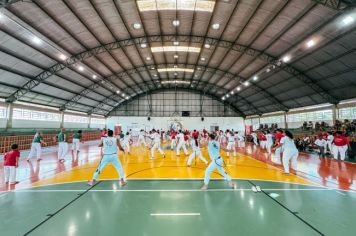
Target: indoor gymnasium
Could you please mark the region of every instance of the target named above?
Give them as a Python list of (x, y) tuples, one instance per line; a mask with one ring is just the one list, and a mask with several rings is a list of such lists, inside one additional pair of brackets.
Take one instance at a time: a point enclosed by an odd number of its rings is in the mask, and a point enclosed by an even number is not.
[(0, 0), (0, 236), (109, 236), (114, 235), (137, 236), (273, 236), (356, 236), (356, 0)]

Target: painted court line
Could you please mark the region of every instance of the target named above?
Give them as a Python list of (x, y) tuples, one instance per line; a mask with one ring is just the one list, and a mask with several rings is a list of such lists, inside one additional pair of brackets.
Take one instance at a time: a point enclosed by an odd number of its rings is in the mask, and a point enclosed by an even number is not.
[(152, 213), (149, 215), (154, 216), (200, 216), (200, 213)]

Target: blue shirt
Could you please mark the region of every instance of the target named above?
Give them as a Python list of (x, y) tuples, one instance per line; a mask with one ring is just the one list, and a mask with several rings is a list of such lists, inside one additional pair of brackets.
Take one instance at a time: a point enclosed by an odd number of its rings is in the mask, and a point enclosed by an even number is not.
[(208, 152), (211, 159), (215, 159), (214, 160), (219, 158), (220, 156), (220, 146), (219, 142), (215, 141), (209, 141), (208, 146)]

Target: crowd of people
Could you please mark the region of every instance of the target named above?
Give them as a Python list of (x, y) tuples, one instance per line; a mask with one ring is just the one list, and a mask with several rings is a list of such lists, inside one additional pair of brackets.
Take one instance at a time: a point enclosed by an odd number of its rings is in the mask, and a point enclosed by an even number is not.
[[(132, 145), (139, 146), (150, 149), (150, 159), (154, 159), (157, 152), (164, 158), (166, 154), (162, 147), (162, 143), (168, 143), (168, 148), (174, 151), (176, 156), (180, 156), (182, 151), (187, 158), (187, 167), (191, 166), (193, 160), (200, 159), (207, 167), (205, 174), (204, 183), (202, 189), (207, 189), (210, 178), (210, 174), (217, 168), (229, 183), (231, 187), (235, 187), (224, 168), (224, 163), (220, 153), (221, 150), (225, 152), (227, 157), (237, 157), (237, 148), (244, 149), (247, 141), (251, 141), (253, 145), (259, 146), (260, 150), (265, 150), (270, 155), (274, 152), (275, 157), (281, 160), (285, 174), (290, 174), (290, 162), (292, 169), (296, 170), (297, 166), (297, 159), (300, 151), (305, 151), (311, 145), (318, 149), (321, 157), (324, 157), (328, 153), (332, 154), (335, 159), (345, 160), (347, 150), (351, 148), (346, 132), (339, 131), (331, 132), (322, 132), (315, 138), (307, 135), (296, 139), (290, 131), (276, 128), (274, 131), (266, 130), (258, 130), (253, 132), (246, 137), (244, 132), (231, 130), (227, 129), (226, 131), (218, 130), (210, 132), (204, 128), (202, 131), (174, 130), (170, 130), (166, 131), (153, 129), (148, 132), (141, 130), (133, 134), (133, 130), (129, 130), (125, 133), (121, 132), (115, 135), (112, 130), (103, 129), (101, 135), (101, 140), (99, 146), (101, 149), (101, 159), (97, 168), (88, 184), (93, 185), (103, 169), (106, 165), (111, 164), (115, 167), (120, 177), (121, 184), (126, 185), (125, 176), (118, 156), (120, 151), (130, 154)], [(69, 147), (68, 142), (72, 137), (72, 156), (74, 157), (79, 155), (82, 132), (79, 130), (70, 137), (67, 134), (65, 129), (62, 129), (55, 137), (55, 141), (58, 142), (58, 161), (64, 163)], [(17, 144), (12, 144), (11, 151), (5, 154), (5, 182), (11, 184), (16, 184), (16, 167), (18, 166), (20, 154)], [(29, 161), (36, 155), (37, 161), (41, 161), (41, 148), (46, 145), (43, 139), (43, 133), (37, 132), (34, 136), (30, 152), (26, 160)], [(209, 159), (202, 155), (201, 148), (208, 148)]]

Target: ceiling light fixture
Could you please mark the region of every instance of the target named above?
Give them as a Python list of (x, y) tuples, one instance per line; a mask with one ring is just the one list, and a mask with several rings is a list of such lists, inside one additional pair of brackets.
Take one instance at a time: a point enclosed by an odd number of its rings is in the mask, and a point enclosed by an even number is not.
[(161, 81), (161, 84), (190, 84), (190, 81), (178, 80), (168, 80), (164, 81)]
[(141, 43), (140, 47), (141, 45), (141, 48), (146, 48), (147, 46), (147, 44), (145, 43)]
[(272, 70), (269, 68), (267, 68), (266, 71), (268, 73)]
[(225, 97), (222, 97), (222, 100), (225, 100)]
[(172, 22), (173, 26), (178, 27), (180, 25), (180, 21), (178, 20), (173, 20)]
[(247, 81), (245, 81), (244, 84), (245, 86), (249, 86), (250, 83)]
[(240, 91), (242, 89), (239, 87), (237, 87), (237, 91)]
[(118, 90), (115, 92), (118, 94), (121, 92)]
[(64, 54), (60, 54), (59, 57), (61, 60), (66, 60), (67, 58)]
[(207, 58), (201, 57), (201, 61), (205, 61), (206, 59)]
[(197, 11), (212, 12), (213, 12), (215, 4), (215, 1), (207, 0), (137, 0), (137, 4), (139, 11), (143, 12), (146, 11), (153, 11), (174, 10)]
[(41, 44), (42, 40), (41, 42), (41, 39), (35, 36), (32, 38), (32, 41), (37, 44)]
[(229, 94), (227, 94), (226, 97), (229, 98)]
[(78, 69), (80, 71), (84, 71), (84, 67), (83, 66), (79, 66)]
[(139, 23), (134, 23), (133, 26), (134, 29), (141, 29), (142, 25)]
[(146, 57), (146, 60), (149, 61), (151, 60), (151, 57)]
[(354, 19), (352, 16), (348, 16), (346, 17), (342, 20), (342, 21), (344, 25), (348, 25), (352, 23), (353, 23)]
[(180, 57), (178, 55), (174, 55), (174, 58), (177, 59)]
[(179, 42), (178, 41), (174, 41), (173, 44), (174, 46), (178, 46), (179, 44)]
[(308, 41), (306, 45), (307, 45), (308, 48), (313, 47), (315, 45), (315, 41), (312, 39)]
[(173, 74), (176, 76), (178, 76), (178, 73), (176, 72)]
[(204, 47), (207, 49), (210, 49), (211, 45), (207, 43), (205, 45), (204, 43)]
[(234, 95), (234, 93), (235, 92), (231, 91), (231, 95)]
[(193, 73), (194, 71), (194, 69), (182, 68), (161, 68), (157, 70), (159, 73), (166, 72), (184, 72)]
[(157, 47), (151, 47), (151, 49), (152, 53), (169, 52), (187, 52), (196, 53), (200, 53), (201, 49), (200, 47), (181, 46), (159, 46)]
[(93, 79), (97, 79), (97, 75), (93, 75), (92, 77)]
[(289, 57), (291, 56), (284, 56), (282, 59), (283, 62), (285, 63), (289, 62), (291, 58)]
[(220, 28), (220, 24), (216, 23), (214, 24), (212, 24), (212, 28), (215, 30), (218, 30)]
[(253, 78), (254, 81), (257, 81), (258, 79), (257, 75), (256, 77), (255, 75)]

